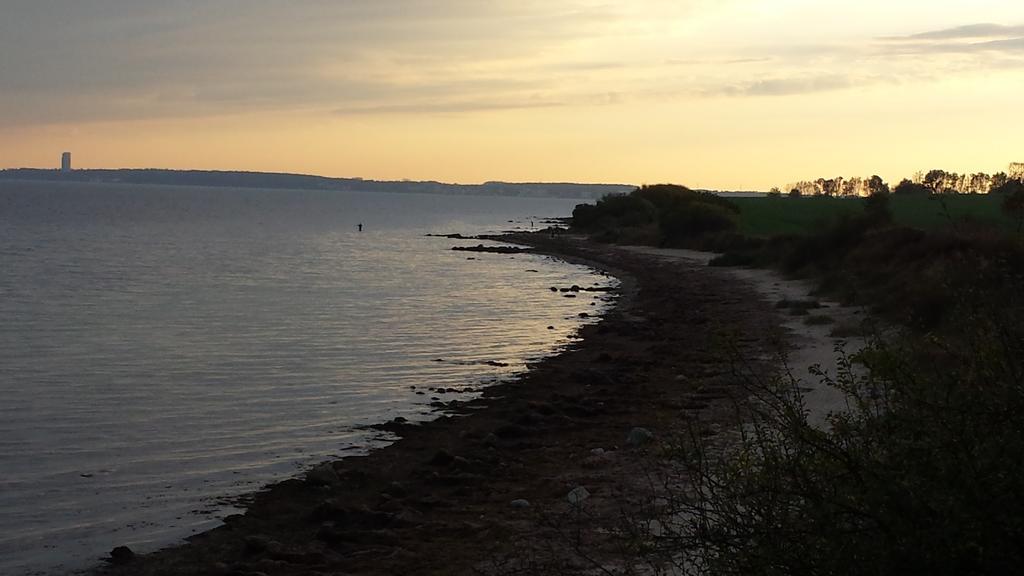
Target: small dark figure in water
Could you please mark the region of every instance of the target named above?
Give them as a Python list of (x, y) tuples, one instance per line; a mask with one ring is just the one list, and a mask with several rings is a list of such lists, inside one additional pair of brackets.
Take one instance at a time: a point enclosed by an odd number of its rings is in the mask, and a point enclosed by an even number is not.
[(363, 229), (363, 225), (364, 224), (360, 223), (358, 225), (358, 230), (360, 233)]

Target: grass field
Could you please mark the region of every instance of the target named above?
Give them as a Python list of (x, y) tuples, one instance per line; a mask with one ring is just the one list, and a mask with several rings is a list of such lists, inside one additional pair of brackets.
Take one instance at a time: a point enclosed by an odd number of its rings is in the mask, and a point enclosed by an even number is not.
[[(813, 197), (795, 198), (729, 198), (741, 208), (740, 221), (740, 231), (745, 234), (762, 237), (783, 234), (801, 234), (811, 232), (845, 213), (860, 213), (863, 209), (863, 200), (854, 198)], [(928, 230), (946, 227), (953, 222), (967, 218), (984, 222), (1009, 230), (1015, 229), (1015, 223), (1010, 221), (1001, 211), (1002, 197), (982, 195), (946, 195), (929, 197), (909, 196), (890, 196), (890, 206), (896, 223)]]

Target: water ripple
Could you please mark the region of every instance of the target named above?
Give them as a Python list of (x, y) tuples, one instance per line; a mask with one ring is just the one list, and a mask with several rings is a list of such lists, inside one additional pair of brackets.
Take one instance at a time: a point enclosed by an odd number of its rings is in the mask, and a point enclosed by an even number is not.
[[(568, 213), (572, 201), (308, 192), (255, 191), (4, 184), (0, 195), (0, 369), (0, 574), (81, 567), (119, 543), (144, 551), (210, 526), (232, 508), (216, 503), (294, 474), (301, 466), (380, 443), (357, 426), (400, 416), (422, 420), (430, 396), (417, 396), (410, 386), (460, 388), (505, 379), (567, 342), (582, 323), (579, 312), (598, 313), (609, 304), (602, 298), (564, 299), (548, 287), (613, 283), (586, 269), (531, 255), (467, 255), (450, 251), (452, 240), (422, 237), (424, 232), (484, 231), (512, 220)], [(353, 231), (359, 220), (369, 225), (366, 234)]]

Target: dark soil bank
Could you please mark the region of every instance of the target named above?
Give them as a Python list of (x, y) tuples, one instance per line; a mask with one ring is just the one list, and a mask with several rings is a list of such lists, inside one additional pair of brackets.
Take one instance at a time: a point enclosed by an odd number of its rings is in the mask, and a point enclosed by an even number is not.
[[(607, 552), (595, 527), (638, 502), (639, 487), (657, 462), (658, 449), (675, 432), (695, 428), (704, 435), (713, 435), (728, 411), (728, 397), (739, 385), (731, 367), (736, 357), (763, 358), (776, 325), (774, 308), (718, 270), (656, 260), (591, 243), (539, 234), (504, 237), (507, 241), (531, 245), (539, 252), (590, 262), (623, 279), (620, 305), (599, 324), (583, 329), (583, 340), (567, 352), (536, 365), (519, 381), (489, 388), (480, 400), (453, 406), (435, 422), (414, 426), (396, 422), (386, 426), (403, 437), (389, 448), (322, 466), (305, 478), (283, 481), (258, 494), (245, 514), (228, 518), (223, 526), (191, 538), (189, 543), (142, 557), (120, 550), (116, 562), (96, 570), (97, 575), (312, 574), (449, 575), (510, 572), (513, 568), (532, 573), (548, 573), (543, 560), (570, 548), (558, 518), (570, 508), (568, 495), (587, 511), (586, 534), (575, 536), (574, 542), (588, 541), (598, 555)], [(567, 552), (558, 571), (584, 567), (585, 561)], [(606, 295), (581, 292), (579, 297), (600, 298)], [(733, 335), (724, 346), (722, 334)]]

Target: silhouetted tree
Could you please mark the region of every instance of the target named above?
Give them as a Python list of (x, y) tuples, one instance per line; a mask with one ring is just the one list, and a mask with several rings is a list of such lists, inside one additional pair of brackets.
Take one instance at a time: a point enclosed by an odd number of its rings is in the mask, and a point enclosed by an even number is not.
[(934, 169), (927, 172), (924, 177), (922, 184), (928, 188), (933, 194), (945, 193), (945, 186), (948, 175), (944, 170), (938, 169)]
[(1024, 181), (1013, 179), (1008, 179), (1001, 183), (998, 187), (994, 187), (991, 191), (992, 194), (1003, 195), (1012, 195), (1021, 192), (1024, 188)]
[(990, 184), (993, 191), (996, 189), (1002, 188), (1010, 179), (1005, 172), (1000, 172), (992, 175)]
[(908, 179), (903, 179), (893, 190), (893, 194), (904, 195), (931, 195), (932, 189), (922, 183), (916, 183)]
[(867, 191), (869, 195), (879, 194), (881, 193), (888, 194), (890, 191), (889, 185), (883, 181), (881, 177), (877, 175), (873, 175), (867, 180), (866, 185)]

